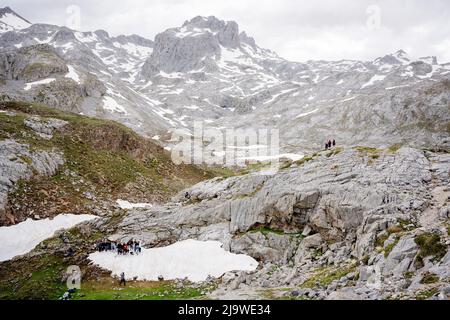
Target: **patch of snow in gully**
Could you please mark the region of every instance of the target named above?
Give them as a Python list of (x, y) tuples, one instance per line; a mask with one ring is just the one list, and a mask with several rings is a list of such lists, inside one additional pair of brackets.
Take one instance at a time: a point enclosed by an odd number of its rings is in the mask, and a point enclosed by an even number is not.
[(52, 219), (34, 220), (30, 219), (12, 226), (0, 227), (0, 261), (6, 261), (18, 256), (25, 254), (33, 250), (41, 242), (53, 236), (55, 232), (61, 229), (68, 229), (82, 222), (91, 220), (96, 218), (96, 216), (90, 215), (61, 214)]
[(66, 75), (65, 77), (74, 80), (76, 83), (81, 84), (80, 78), (74, 67), (69, 65), (68, 67), (69, 71)]
[(363, 89), (370, 86), (374, 85), (377, 82), (383, 81), (386, 77), (386, 75), (374, 75), (368, 82), (363, 85), (362, 85), (361, 89)]
[(41, 80), (40, 80), (28, 83), (26, 83), (24, 90), (28, 91), (29, 90), (34, 86), (36, 85), (47, 84), (51, 83), (51, 82), (55, 81), (55, 78), (49, 78)]
[(175, 243), (165, 247), (146, 249), (144, 248), (139, 255), (118, 255), (113, 252), (96, 252), (89, 255), (89, 259), (95, 264), (105, 269), (112, 271), (112, 276), (119, 276), (123, 271), (127, 279), (131, 279), (135, 277), (139, 280), (157, 280), (160, 275), (166, 280), (175, 279), (183, 279), (187, 277), (190, 281), (197, 282), (206, 280), (208, 276), (219, 277), (229, 271), (241, 270), (246, 271), (252, 271), (257, 268), (258, 262), (249, 256), (241, 254), (234, 254), (223, 249), (221, 243), (216, 241), (199, 241), (191, 239)]
[(146, 203), (131, 203), (125, 200), (118, 199), (116, 202), (122, 210), (123, 209), (128, 209), (139, 208), (143, 208), (152, 207), (152, 204)]

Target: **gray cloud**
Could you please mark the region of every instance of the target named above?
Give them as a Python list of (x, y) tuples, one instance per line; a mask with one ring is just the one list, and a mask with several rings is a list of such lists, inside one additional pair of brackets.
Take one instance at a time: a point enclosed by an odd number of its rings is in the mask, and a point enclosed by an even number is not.
[[(38, 22), (65, 25), (67, 19), (66, 8), (70, 5), (78, 5), (81, 10), (81, 29), (85, 31), (104, 29), (114, 35), (135, 33), (152, 39), (158, 33), (170, 27), (174, 27), (197, 15), (214, 15), (225, 20), (234, 20), (250, 35), (254, 37), (260, 46), (274, 50), (281, 56), (294, 61), (317, 59), (335, 60), (344, 58), (369, 60), (402, 48), (415, 57), (430, 55), (437, 55), (441, 61), (450, 61), (450, 2), (446, 0), (330, 0), (311, 1), (295, 0), (173, 0), (132, 0), (124, 1), (98, 0), (94, 2), (85, 0), (58, 1), (42, 0), (15, 0), (9, 6), (33, 22)], [(377, 28), (368, 27), (367, 20), (381, 23), (370, 25)], [(377, 14), (378, 10), (367, 12), (368, 8), (379, 8), (379, 20)]]

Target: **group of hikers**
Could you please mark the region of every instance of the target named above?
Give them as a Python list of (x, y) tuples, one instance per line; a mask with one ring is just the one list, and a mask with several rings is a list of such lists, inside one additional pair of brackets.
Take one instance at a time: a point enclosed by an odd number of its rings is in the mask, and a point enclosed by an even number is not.
[(331, 149), (332, 147), (336, 146), (336, 142), (333, 138), (332, 142), (330, 139), (329, 141), (325, 143), (325, 150)]
[(97, 247), (98, 251), (102, 252), (105, 251), (113, 251), (120, 255), (125, 255), (130, 254), (132, 255), (141, 253), (142, 249), (139, 242), (132, 239), (125, 243), (118, 243), (114, 241), (104, 241), (98, 244)]
[[(115, 252), (119, 255), (125, 255), (129, 254), (134, 255), (141, 253), (142, 249), (139, 242), (135, 240), (131, 239), (127, 242), (122, 243), (114, 241), (104, 240), (101, 242), (96, 245), (98, 252), (111, 251)], [(125, 272), (121, 272), (119, 279), (119, 285), (126, 285)]]

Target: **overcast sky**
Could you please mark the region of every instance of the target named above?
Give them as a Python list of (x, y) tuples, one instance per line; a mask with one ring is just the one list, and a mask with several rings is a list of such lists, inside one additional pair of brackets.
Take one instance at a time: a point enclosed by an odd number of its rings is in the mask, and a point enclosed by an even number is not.
[(11, 1), (5, 0), (1, 6), (8, 5), (33, 23), (37, 22), (64, 25), (71, 22), (67, 9), (70, 5), (77, 5), (81, 10), (80, 28), (84, 31), (103, 29), (114, 35), (135, 33), (151, 39), (158, 33), (168, 28), (179, 26), (186, 20), (198, 15), (206, 16), (213, 15), (224, 20), (234, 20), (249, 35), (254, 37), (258, 45), (275, 51), (284, 58), (295, 61), (305, 61), (311, 59), (323, 59), (327, 60), (350, 59), (370, 60), (402, 48), (414, 57), (436, 55), (441, 62), (450, 62), (450, 1), (446, 0), (259, 0), (98, 0), (15, 0)]

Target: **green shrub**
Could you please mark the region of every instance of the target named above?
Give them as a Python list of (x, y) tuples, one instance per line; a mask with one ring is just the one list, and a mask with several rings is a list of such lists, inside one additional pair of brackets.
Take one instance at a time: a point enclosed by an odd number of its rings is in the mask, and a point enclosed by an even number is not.
[(426, 273), (425, 275), (420, 282), (420, 283), (425, 284), (430, 284), (435, 283), (439, 281), (439, 277), (437, 275), (430, 273)]
[(318, 286), (325, 287), (335, 280), (338, 280), (350, 273), (356, 271), (356, 264), (352, 263), (352, 264), (346, 266), (334, 268), (329, 267), (321, 269), (314, 275), (302, 283), (300, 287), (303, 288), (312, 288)]
[(417, 300), (425, 300), (432, 297), (433, 296), (439, 292), (438, 289), (434, 288), (435, 289), (426, 290), (418, 293), (416, 297)]
[(445, 245), (441, 243), (441, 239), (439, 235), (431, 233), (425, 233), (420, 235), (415, 238), (415, 243), (419, 246), (419, 250), (418, 257), (422, 259), (426, 257), (433, 257), (434, 259), (439, 260), (446, 254), (447, 249)]
[(389, 147), (388, 149), (389, 153), (392, 153), (393, 154), (397, 152), (402, 146), (402, 144), (398, 143), (396, 144), (395, 144)]
[(400, 239), (397, 237), (394, 242), (386, 246), (385, 251), (384, 249), (384, 254), (386, 258), (388, 257), (390, 253), (393, 249), (398, 243)]

